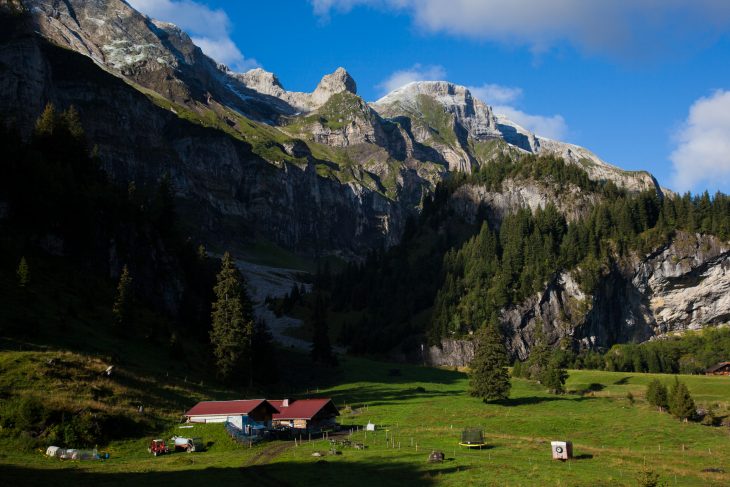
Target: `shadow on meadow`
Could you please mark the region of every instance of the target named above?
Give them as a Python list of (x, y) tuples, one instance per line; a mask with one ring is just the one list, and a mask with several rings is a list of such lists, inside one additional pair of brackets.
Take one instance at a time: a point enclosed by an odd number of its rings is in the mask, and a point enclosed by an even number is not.
[(503, 406), (519, 406), (540, 404), (542, 403), (560, 401), (567, 401), (580, 402), (592, 400), (596, 398), (583, 396), (577, 397), (562, 395), (558, 396), (526, 396), (510, 398), (493, 402)]
[(413, 465), (389, 462), (384, 464), (319, 460), (308, 462), (282, 462), (244, 467), (212, 468), (164, 472), (127, 472), (101, 473), (77, 468), (37, 469), (0, 465), (0, 475), (3, 479), (3, 484), (15, 487), (42, 485), (90, 487), (133, 486), (212, 485), (219, 487), (230, 485), (255, 485), (264, 487), (315, 486), (329, 485), (342, 487), (377, 486), (381, 487), (410, 485), (429, 486), (435, 485), (439, 477), (465, 468), (426, 465), (424, 457), (424, 470)]
[(385, 387), (378, 385), (368, 385), (366, 386), (358, 386), (351, 388), (333, 391), (331, 393), (331, 397), (338, 403), (342, 403), (351, 404), (355, 406), (367, 404), (369, 406), (379, 406), (400, 403), (414, 399), (426, 399), (442, 397), (453, 397), (465, 394), (465, 391), (457, 390), (429, 390), (425, 388), (413, 388), (397, 389)]

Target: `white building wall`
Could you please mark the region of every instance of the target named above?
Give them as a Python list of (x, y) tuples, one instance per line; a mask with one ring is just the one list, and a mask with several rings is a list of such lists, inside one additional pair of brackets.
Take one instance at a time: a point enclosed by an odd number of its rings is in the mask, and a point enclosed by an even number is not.
[(203, 416), (192, 416), (189, 421), (193, 423), (222, 423), (228, 421), (228, 416), (224, 415), (207, 415)]

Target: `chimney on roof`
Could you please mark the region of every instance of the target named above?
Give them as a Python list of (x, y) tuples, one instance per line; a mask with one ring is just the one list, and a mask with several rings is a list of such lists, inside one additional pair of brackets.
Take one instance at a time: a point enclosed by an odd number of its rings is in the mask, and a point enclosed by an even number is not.
[(283, 399), (282, 402), (282, 407), (289, 407), (289, 403), (290, 403), (289, 399)]

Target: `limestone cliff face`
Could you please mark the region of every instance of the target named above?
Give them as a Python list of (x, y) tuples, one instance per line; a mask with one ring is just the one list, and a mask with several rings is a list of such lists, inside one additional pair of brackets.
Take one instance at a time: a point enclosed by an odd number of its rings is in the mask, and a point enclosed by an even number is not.
[(479, 214), (486, 213), (487, 217), (493, 225), (498, 226), (504, 218), (522, 208), (529, 208), (534, 211), (552, 204), (565, 216), (567, 221), (575, 221), (585, 216), (589, 213), (592, 206), (599, 202), (597, 194), (585, 192), (572, 185), (562, 188), (558, 188), (546, 182), (508, 179), (502, 183), (501, 191), (489, 191), (483, 186), (472, 184), (463, 185), (456, 190), (452, 196), (449, 203), (456, 213), (462, 216), (468, 221), (473, 222)]
[(120, 182), (135, 181), (138, 187), (153, 185), (166, 173), (171, 177), (182, 215), (194, 234), (213, 248), (235, 248), (246, 242), (262, 239), (290, 248), (310, 253), (337, 253), (347, 257), (360, 254), (375, 246), (393, 244), (406, 218), (401, 208), (383, 195), (356, 183), (346, 184), (318, 175), (314, 163), (305, 157), (300, 165), (283, 162), (277, 166), (255, 154), (248, 143), (236, 139), (221, 131), (191, 123), (162, 108), (118, 78), (98, 68), (90, 59), (46, 43), (31, 33), (20, 31), (11, 34), (6, 30), (0, 60), (0, 114), (16, 121), (26, 134), (48, 101), (62, 108), (72, 105), (77, 106), (89, 140), (97, 147), (105, 169), (112, 178)]
[(205, 55), (180, 28), (172, 24), (151, 19), (139, 13), (122, 0), (22, 0), (33, 20), (33, 27), (46, 39), (90, 58), (100, 67), (123, 79), (155, 92), (174, 102), (193, 107), (197, 104), (205, 104), (213, 99), (255, 119), (268, 120), (274, 119), (281, 113), (291, 112), (293, 108), (275, 97), (261, 94), (246, 87), (227, 69)]
[[(711, 236), (693, 235), (679, 232), (671, 243), (646, 256), (636, 256), (607, 271), (592, 295), (585, 294), (569, 273), (560, 274), (553, 279), (542, 293), (530, 297), (518, 306), (504, 310), (500, 318), (508, 340), (509, 351), (515, 357), (526, 359), (533, 343), (537, 325), (541, 326), (551, 344), (557, 344), (566, 338), (584, 348), (607, 348), (614, 344), (632, 341), (640, 342), (662, 335), (730, 322), (730, 244), (721, 242)], [(441, 347), (432, 347), (426, 353), (426, 362), (436, 365), (465, 365), (474, 352), (471, 340), (446, 340)]]

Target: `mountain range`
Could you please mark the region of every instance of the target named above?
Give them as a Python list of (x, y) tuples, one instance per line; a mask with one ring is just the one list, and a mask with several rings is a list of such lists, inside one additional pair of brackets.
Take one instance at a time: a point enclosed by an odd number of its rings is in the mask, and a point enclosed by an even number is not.
[[(371, 103), (358, 96), (356, 82), (343, 67), (323, 77), (311, 93), (287, 92), (276, 75), (259, 68), (238, 74), (208, 57), (175, 25), (148, 18), (121, 0), (3, 0), (0, 58), (0, 114), (28, 136), (47, 103), (77, 107), (84, 130), (110, 179), (122, 185), (153, 186), (165, 176), (171, 181), (184, 232), (212, 249), (244, 253), (251, 245), (273, 245), (310, 257), (335, 256), (355, 262), (374, 250), (398, 245), (409, 222), (418, 216), (439, 185), (458, 175), (475, 175), (501, 157), (555, 156), (580, 169), (596, 184), (611, 183), (628, 194), (655, 193), (658, 198), (675, 198), (647, 172), (625, 171), (606, 162), (586, 148), (540, 136), (495, 113), (488, 100), (477, 100), (467, 88), (443, 80), (410, 83)], [(591, 297), (580, 291), (569, 272), (559, 272), (541, 293), (504, 312), (503, 319), (517, 333), (510, 350), (526, 357), (536, 322), (559, 322), (558, 316), (568, 316), (567, 327), (552, 326), (549, 331), (552, 342), (568, 337), (602, 346), (727, 321), (730, 317), (730, 244), (712, 235), (680, 235), (645, 255), (639, 254), (608, 272), (606, 281)], [(603, 196), (576, 186), (560, 187), (549, 179), (527, 178), (507, 179), (498, 190), (472, 183), (459, 187), (449, 198), (453, 215), (472, 223), (486, 210), (494, 226), (519, 208), (539, 209), (553, 203), (569, 222), (584, 218)], [(467, 360), (456, 355), (444, 357), (434, 355), (435, 364)], [(575, 299), (593, 311), (574, 312)]]

